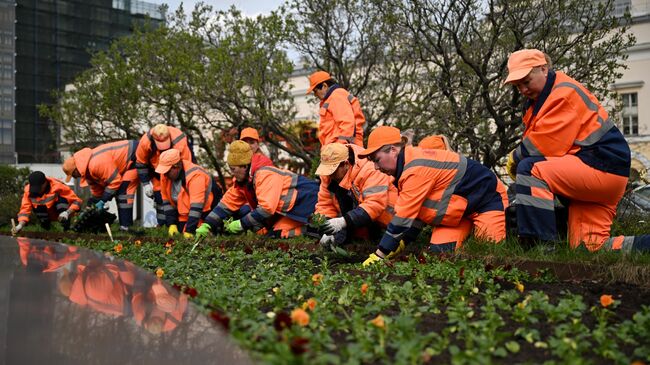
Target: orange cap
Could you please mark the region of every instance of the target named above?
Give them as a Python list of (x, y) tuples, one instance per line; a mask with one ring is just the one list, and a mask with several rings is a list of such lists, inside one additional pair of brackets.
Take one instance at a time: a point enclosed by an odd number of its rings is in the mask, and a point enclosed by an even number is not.
[(419, 142), (418, 147), (425, 149), (433, 149), (446, 150), (450, 150), (449, 143), (445, 135), (432, 135), (424, 138)]
[(253, 128), (249, 127), (247, 127), (242, 130), (240, 134), (240, 138), (238, 139), (242, 140), (245, 138), (250, 138), (259, 141), (259, 135), (257, 130)]
[(330, 74), (324, 71), (318, 71), (309, 76), (310, 85), (307, 90), (306, 94), (310, 94), (316, 86), (323, 82), (331, 79), (331, 78)]
[(536, 49), (524, 49), (512, 53), (508, 60), (508, 71), (509, 73), (504, 83), (505, 84), (522, 79), (527, 76), (534, 67), (546, 65), (547, 63), (544, 53)]
[(66, 183), (70, 181), (73, 173), (76, 168), (74, 157), (70, 157), (63, 163), (62, 168), (63, 172), (67, 175), (65, 181)]
[(169, 129), (167, 125), (163, 124), (158, 124), (152, 128), (151, 133), (157, 148), (159, 151), (163, 151), (168, 150), (171, 146), (171, 141)]
[(181, 159), (179, 150), (174, 149), (169, 149), (161, 153), (159, 160), (158, 166), (156, 167), (155, 172), (161, 174), (161, 175), (166, 173), (170, 170), (172, 166), (179, 162)]
[(320, 163), (315, 173), (316, 175), (323, 176), (328, 176), (333, 174), (336, 170), (341, 162), (348, 160), (349, 156), (348, 146), (338, 143), (330, 143), (325, 146), (321, 151), (321, 156)]
[(400, 130), (397, 128), (389, 126), (380, 126), (372, 131), (368, 137), (368, 141), (367, 148), (357, 155), (361, 158), (364, 158), (373, 153), (382, 147), (386, 145), (395, 144), (402, 142), (403, 138), (400, 133)]

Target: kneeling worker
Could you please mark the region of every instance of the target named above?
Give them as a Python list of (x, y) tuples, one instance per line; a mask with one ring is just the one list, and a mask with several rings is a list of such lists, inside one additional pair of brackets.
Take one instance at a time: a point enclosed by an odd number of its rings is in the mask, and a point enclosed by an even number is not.
[(227, 232), (236, 234), (246, 230), (256, 231), (266, 227), (272, 236), (286, 238), (301, 235), (304, 231), (309, 218), (313, 213), (317, 200), (318, 183), (314, 181), (289, 171), (269, 166), (261, 167), (254, 174), (251, 182), (249, 178), (252, 156), (252, 150), (246, 142), (239, 140), (230, 144), (227, 160), (235, 180), (232, 187), (228, 189), (219, 203), (207, 217), (196, 233), (197, 237), (206, 237), (211, 230), (215, 232), (221, 229), (224, 220), (232, 216), (243, 206), (248, 203), (254, 209), (239, 220), (234, 221), (223, 227)]

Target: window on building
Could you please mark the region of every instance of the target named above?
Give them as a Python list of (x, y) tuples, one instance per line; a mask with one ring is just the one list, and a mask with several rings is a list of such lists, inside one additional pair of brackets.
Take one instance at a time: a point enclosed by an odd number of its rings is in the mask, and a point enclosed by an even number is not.
[(623, 101), (622, 119), (623, 125), (623, 134), (629, 136), (633, 136), (638, 135), (638, 93), (626, 93), (625, 94), (621, 94)]

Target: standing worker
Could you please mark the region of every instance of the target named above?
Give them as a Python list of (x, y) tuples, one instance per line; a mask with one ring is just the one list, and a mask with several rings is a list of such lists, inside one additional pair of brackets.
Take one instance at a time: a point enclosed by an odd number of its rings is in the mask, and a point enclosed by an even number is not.
[(339, 245), (353, 237), (369, 239), (371, 234), (379, 232), (386, 227), (393, 217), (394, 206), (397, 199), (397, 189), (393, 184), (393, 178), (375, 169), (373, 164), (369, 161), (358, 157), (363, 148), (352, 144), (347, 145), (332, 143), (325, 146), (321, 151), (321, 158), (316, 173), (321, 179), (316, 212), (329, 218), (324, 227), (325, 234), (321, 238), (321, 245)]
[(143, 185), (143, 191), (146, 196), (154, 200), (156, 211), (156, 215), (159, 225), (166, 220), (163, 209), (163, 205), (160, 190), (160, 175), (155, 172), (161, 153), (172, 148), (179, 151), (183, 160), (193, 160), (192, 153), (187, 137), (180, 129), (163, 124), (157, 124), (141, 137), (136, 152), (136, 167), (139, 178)]
[(365, 118), (361, 109), (358, 99), (343, 88), (325, 71), (317, 71), (309, 77), (310, 85), (306, 94), (314, 93), (317, 98), (321, 100), (320, 107), (319, 139), (322, 146), (332, 143), (355, 144), (363, 147), (363, 130), (365, 123)]
[(618, 203), (624, 194), (630, 171), (631, 156), (629, 146), (619, 130), (595, 97), (581, 84), (562, 72), (552, 70), (548, 57), (537, 49), (526, 49), (511, 53), (508, 62), (508, 75), (504, 83), (514, 86), (527, 98), (523, 120), (525, 128), (521, 143), (508, 156), (507, 171), (515, 179), (517, 224), (520, 243), (529, 247), (540, 241), (558, 241), (554, 204), (555, 194), (569, 200), (569, 243), (573, 249), (584, 244), (588, 250), (610, 249), (627, 251), (650, 249), (650, 236), (627, 237), (623, 236), (610, 237), (610, 229)]
[(429, 249), (433, 252), (445, 252), (460, 248), (473, 229), (475, 237), (498, 243), (505, 239), (505, 209), (508, 204), (505, 188), (496, 175), (483, 165), (452, 151), (405, 146), (399, 130), (395, 127), (383, 126), (377, 128), (370, 134), (367, 147), (359, 156), (368, 158), (381, 171), (395, 177), (394, 183), (398, 190), (398, 197), (395, 207), (395, 213), (375, 252), (364, 262), (364, 267), (385, 258), (391, 259), (400, 253), (406, 244), (415, 239), (425, 223), (433, 227)]
[[(262, 167), (255, 171), (251, 180), (251, 169), (252, 151), (246, 142), (238, 140), (231, 143), (229, 147), (227, 160), (235, 180), (233, 186), (227, 190), (223, 197), (196, 232), (197, 238), (207, 236), (210, 231), (217, 232), (222, 228), (229, 233), (237, 234), (246, 230), (257, 231), (263, 228), (267, 228), (271, 236), (286, 238), (300, 235), (306, 232), (306, 227), (317, 203), (318, 183), (314, 181), (289, 171), (269, 166)], [(235, 220), (224, 226), (224, 221), (235, 214), (247, 203), (254, 209), (238, 220)]]
[(18, 225), (12, 229), (12, 234), (16, 234), (22, 230), (29, 221), (30, 213), (34, 210), (42, 228), (49, 229), (53, 220), (58, 220), (63, 225), (64, 229), (68, 229), (73, 214), (80, 210), (82, 201), (74, 192), (71, 188), (55, 178), (50, 177), (46, 177), (44, 173), (40, 171), (33, 171), (28, 178), (28, 183), (25, 187), (20, 210), (18, 214)]
[(104, 204), (116, 196), (117, 200), (120, 229), (126, 231), (133, 223), (133, 203), (136, 189), (139, 182), (137, 172), (135, 168), (135, 152), (139, 141), (131, 140), (122, 140), (101, 145), (93, 149), (89, 148), (84, 148), (65, 161), (62, 168), (67, 177), (66, 182), (72, 177), (81, 178), (81, 186), (90, 186), (92, 196), (88, 204), (94, 204), (97, 209), (104, 209)]
[(161, 176), (161, 192), (164, 212), (169, 236), (173, 236), (182, 231), (185, 238), (192, 238), (199, 224), (212, 210), (221, 198), (222, 192), (209, 173), (201, 167), (194, 164), (189, 160), (182, 160), (180, 151), (172, 148), (160, 154), (158, 165), (155, 171)]

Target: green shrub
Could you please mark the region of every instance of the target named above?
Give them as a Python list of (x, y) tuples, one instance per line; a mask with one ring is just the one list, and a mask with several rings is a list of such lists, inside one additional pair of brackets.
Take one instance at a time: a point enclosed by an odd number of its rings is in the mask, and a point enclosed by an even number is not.
[(27, 168), (18, 168), (8, 165), (0, 165), (0, 184), (3, 188), (0, 191), (0, 225), (9, 225), (12, 218), (16, 217), (19, 211), (25, 184), (27, 183), (28, 177), (31, 171)]

